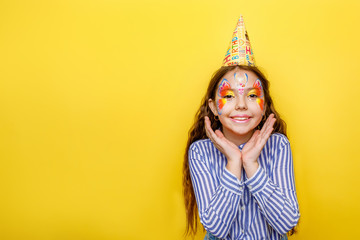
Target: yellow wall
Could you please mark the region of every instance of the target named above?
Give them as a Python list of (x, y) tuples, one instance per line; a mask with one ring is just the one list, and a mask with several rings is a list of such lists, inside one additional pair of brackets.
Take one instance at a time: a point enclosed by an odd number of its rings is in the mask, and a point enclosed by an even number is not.
[[(181, 167), (187, 133), (211, 75), (221, 64), (239, 14), (243, 14), (258, 65), (264, 69), (271, 82), (271, 90), (276, 106), (287, 122), (294, 156), (296, 181), (301, 214), (299, 233), (290, 239), (353, 239), (357, 237), (360, 194), (357, 188), (360, 180), (359, 129), (360, 112), (358, 98), (360, 87), (358, 59), (360, 55), (359, 15), (360, 5), (358, 1), (279, 1), (219, 1), (215, 0), (191, 1), (140, 0), (135, 1), (103, 0), (0, 1), (0, 239), (84, 239), (88, 240), (127, 239), (181, 239), (186, 224), (181, 191)], [(200, 233), (195, 239), (202, 239), (204, 234)]]

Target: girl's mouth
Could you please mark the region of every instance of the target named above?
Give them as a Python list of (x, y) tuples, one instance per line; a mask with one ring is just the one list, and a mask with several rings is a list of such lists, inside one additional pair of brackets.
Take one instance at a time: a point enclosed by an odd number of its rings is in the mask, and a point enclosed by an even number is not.
[(250, 119), (250, 117), (246, 116), (248, 117), (231, 117), (231, 120), (235, 122), (242, 123), (248, 122)]

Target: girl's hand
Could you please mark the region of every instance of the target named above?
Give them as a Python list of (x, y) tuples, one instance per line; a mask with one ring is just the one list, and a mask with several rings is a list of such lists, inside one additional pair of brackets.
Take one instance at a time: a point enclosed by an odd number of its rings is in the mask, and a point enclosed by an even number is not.
[(257, 130), (255, 131), (250, 139), (245, 145), (242, 150), (242, 160), (245, 171), (248, 178), (252, 177), (258, 168), (259, 165), (257, 161), (258, 157), (259, 157), (262, 150), (271, 134), (272, 130), (273, 132), (273, 127), (276, 120), (274, 117), (274, 114), (270, 114), (263, 126), (261, 130)]
[(240, 149), (233, 143), (226, 138), (220, 130), (215, 130), (215, 132), (212, 130), (211, 125), (210, 119), (206, 116), (205, 117), (205, 128), (206, 134), (213, 143), (217, 149), (223, 153), (226, 157), (228, 161), (226, 168), (236, 176), (237, 176), (239, 180), (241, 177), (241, 166), (242, 168), (241, 155), (242, 155)]

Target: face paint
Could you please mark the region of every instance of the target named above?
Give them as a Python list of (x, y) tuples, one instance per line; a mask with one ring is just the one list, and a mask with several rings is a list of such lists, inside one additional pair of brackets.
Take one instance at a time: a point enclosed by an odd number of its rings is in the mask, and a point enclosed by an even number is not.
[(226, 102), (226, 99), (218, 99), (217, 106), (218, 112), (220, 116), (222, 112), (222, 109), (224, 106)]
[(222, 96), (219, 94), (225, 90), (227, 90), (231, 89), (231, 88), (230, 84), (227, 79), (224, 78), (219, 85), (218, 94), (218, 96)]
[[(253, 85), (254, 90), (250, 91), (248, 95), (255, 94), (257, 95), (257, 97), (256, 101), (259, 105), (261, 109), (262, 110), (263, 110), (264, 104), (264, 99), (263, 101), (264, 95), (263, 97), (263, 93), (262, 89), (263, 90), (261, 82), (258, 78)], [(251, 93), (253, 92), (251, 91), (255, 91), (255, 93)]]
[(238, 89), (240, 95), (242, 95), (244, 91), (244, 89), (248, 81), (248, 76), (245, 72), (244, 75), (244, 76), (242, 79), (239, 75), (239, 77), (236, 77), (236, 73), (234, 74), (234, 78), (236, 81), (236, 85)]
[(220, 116), (222, 112), (222, 109), (226, 103), (227, 101), (225, 97), (229, 95), (234, 96), (234, 93), (230, 90), (231, 88), (230, 83), (224, 78), (221, 82), (218, 89), (218, 96), (219, 98), (217, 102), (217, 109)]

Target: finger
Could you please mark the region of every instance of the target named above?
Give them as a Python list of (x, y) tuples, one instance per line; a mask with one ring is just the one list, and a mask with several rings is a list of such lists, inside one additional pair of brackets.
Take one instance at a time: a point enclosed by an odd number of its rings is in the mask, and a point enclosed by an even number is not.
[(269, 123), (271, 122), (274, 117), (274, 114), (273, 113), (269, 115), (263, 126), (261, 130), (261, 135), (262, 135), (266, 132), (269, 127)]
[(205, 130), (209, 133), (211, 133), (213, 131), (211, 127), (211, 123), (210, 119), (206, 116), (205, 117), (205, 121), (204, 119), (205, 123)]
[(219, 130), (217, 130), (219, 129), (215, 130), (215, 134), (220, 138), (224, 138), (224, 134)]
[(274, 117), (274, 115), (272, 112), (268, 117), (264, 125), (266, 125), (267, 128), (269, 124)]
[(217, 138), (216, 141), (217, 139), (218, 144), (224, 145), (225, 144), (234, 144), (230, 141), (229, 141), (221, 131), (222, 130), (217, 130), (219, 129), (215, 130), (215, 134)]
[(268, 124), (269, 120), (270, 118), (271, 120), (272, 115), (270, 114), (267, 118), (264, 124), (263, 125), (263, 126), (261, 130), (265, 129), (263, 130), (265, 130)]
[(269, 119), (269, 121), (264, 132), (264, 134), (267, 134), (270, 130), (270, 134), (272, 132), (275, 121), (276, 123), (276, 118), (273, 117), (272, 119)]
[(205, 128), (206, 134), (210, 139), (213, 142), (217, 142), (218, 140), (217, 141), (217, 136), (211, 127), (211, 123), (209, 118), (206, 115), (205, 118)]
[(248, 142), (249, 143), (255, 142), (256, 139), (260, 133), (260, 130), (255, 130), (252, 136)]
[(274, 129), (275, 128), (270, 127), (272, 128), (269, 128), (265, 134), (264, 133), (263, 140), (266, 142), (271, 135), (271, 134)]
[(276, 120), (274, 117), (270, 122), (267, 128), (267, 129), (264, 133), (262, 137), (262, 141), (264, 142), (264, 145), (268, 139), (271, 135), (272, 131), (274, 130), (273, 126)]
[(209, 124), (207, 122), (208, 118), (209, 117), (205, 116), (204, 121), (204, 126), (207, 137), (209, 137), (210, 139), (209, 133), (207, 128), (209, 127), (207, 125)]
[(222, 131), (217, 129), (216, 131), (215, 129), (215, 133), (217, 137), (217, 143), (222, 146), (225, 147), (226, 145), (230, 146), (228, 145), (235, 145), (235, 144), (225, 137), (225, 136), (222, 132)]
[(204, 119), (205, 125), (205, 130), (207, 136), (209, 136), (207, 137), (211, 139), (212, 138), (212, 134), (211, 132), (213, 131), (211, 127), (211, 123), (209, 118), (206, 116), (205, 117), (205, 121)]
[(273, 118), (269, 123), (269, 128), (273, 128), (275, 123), (277, 119), (275, 118)]
[(217, 149), (223, 152), (227, 145), (232, 144), (232, 143), (227, 140), (223, 133), (218, 129), (217, 128), (214, 132), (212, 129), (210, 125), (210, 121), (208, 118), (205, 120), (207, 123), (207, 128), (206, 126), (207, 135)]

